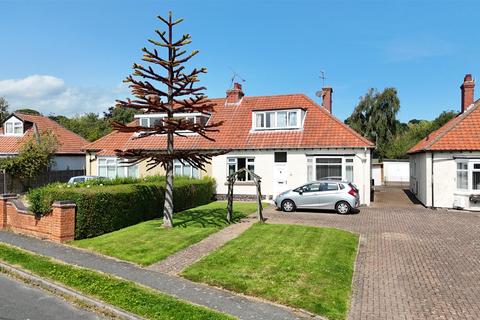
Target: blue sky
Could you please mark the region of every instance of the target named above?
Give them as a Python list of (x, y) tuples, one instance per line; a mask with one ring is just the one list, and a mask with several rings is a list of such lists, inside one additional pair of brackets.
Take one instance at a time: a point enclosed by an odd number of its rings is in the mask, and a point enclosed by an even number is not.
[(189, 49), (200, 49), (200, 54), (193, 60), (193, 65), (208, 67), (209, 73), (202, 78), (210, 97), (224, 96), (234, 70), (244, 79), (244, 90), (247, 95), (264, 95), (290, 93), (304, 93), (317, 100), (314, 93), (321, 88), (320, 70), (325, 70), (327, 77), (326, 83), (334, 88), (333, 113), (342, 120), (349, 116), (361, 96), (371, 87), (382, 89), (386, 87), (397, 87), (401, 103), (400, 119), (405, 122), (412, 118), (432, 119), (443, 110), (451, 109), (458, 110), (460, 102), (460, 85), (466, 72), (480, 77), (480, 26), (478, 18), (480, 2), (475, 0), (371, 1), (151, 1), (142, 0), (120, 1), (71, 1), (21, 1), (0, 0), (0, 40), (0, 94), (6, 97), (14, 108), (25, 106), (36, 108), (47, 114), (73, 114), (89, 111), (102, 112), (118, 98), (123, 98), (129, 93), (122, 85), (123, 78), (130, 73), (132, 62), (140, 62), (141, 49), (160, 25), (155, 16), (172, 10), (174, 15), (186, 19), (177, 33), (191, 33), (194, 40)]

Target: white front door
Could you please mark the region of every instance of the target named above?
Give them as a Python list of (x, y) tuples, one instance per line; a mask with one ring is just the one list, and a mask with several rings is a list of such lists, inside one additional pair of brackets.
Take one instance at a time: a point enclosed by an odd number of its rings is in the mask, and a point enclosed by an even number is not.
[(287, 184), (287, 175), (288, 177), (287, 167), (286, 163), (275, 163), (274, 165), (273, 180), (273, 184), (274, 184), (273, 188), (274, 192), (273, 196), (275, 197), (282, 192), (287, 190), (288, 189)]

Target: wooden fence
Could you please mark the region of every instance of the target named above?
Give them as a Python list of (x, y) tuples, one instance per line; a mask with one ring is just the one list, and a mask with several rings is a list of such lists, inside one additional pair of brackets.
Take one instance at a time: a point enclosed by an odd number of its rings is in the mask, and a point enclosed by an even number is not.
[(65, 170), (61, 171), (49, 171), (42, 173), (32, 180), (33, 181), (23, 182), (17, 178), (8, 174), (0, 173), (0, 194), (13, 193), (21, 193), (25, 192), (30, 188), (40, 187), (49, 183), (56, 182), (67, 182), (71, 177), (76, 176), (85, 175), (85, 170)]

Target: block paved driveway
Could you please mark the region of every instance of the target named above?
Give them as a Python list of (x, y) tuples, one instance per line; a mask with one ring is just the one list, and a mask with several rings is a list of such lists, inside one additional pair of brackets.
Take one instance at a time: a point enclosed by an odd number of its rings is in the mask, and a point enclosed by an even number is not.
[(427, 209), (411, 201), (402, 189), (384, 188), (377, 192), (375, 202), (371, 207), (361, 209), (359, 213), (345, 216), (323, 212), (299, 212), (287, 214), (268, 208), (265, 212), (270, 223), (294, 223), (318, 226), (329, 226), (347, 230), (360, 234), (360, 244), (358, 257), (356, 262), (349, 319), (480, 319), (480, 214), (468, 212)]

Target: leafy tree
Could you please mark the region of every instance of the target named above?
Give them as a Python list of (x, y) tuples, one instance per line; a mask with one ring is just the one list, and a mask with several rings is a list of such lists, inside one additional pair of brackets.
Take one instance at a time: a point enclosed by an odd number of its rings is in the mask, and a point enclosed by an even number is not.
[(9, 114), (8, 110), (9, 104), (7, 100), (3, 97), (0, 97), (0, 123), (2, 123), (5, 121)]
[(32, 115), (40, 115), (42, 114), (38, 111), (33, 109), (27, 108), (20, 108), (22, 109), (18, 109), (14, 111), (16, 112)]
[(89, 141), (94, 141), (102, 137), (107, 134), (112, 130), (108, 121), (95, 113), (86, 113), (86, 114), (74, 116), (75, 117), (70, 118), (63, 116), (50, 116), (50, 118), (57, 122), (66, 128), (74, 132)]
[(29, 140), (27, 140), (21, 148), (18, 155), (16, 156), (5, 158), (0, 161), (0, 169), (2, 169), (9, 174), (20, 179), (24, 185), (29, 185), (29, 182), (50, 166), (52, 162), (51, 158), (58, 148), (59, 143), (55, 134), (49, 130), (42, 133), (33, 135)]
[(104, 117), (107, 121), (112, 122), (117, 122), (123, 124), (127, 124), (133, 121), (134, 117), (134, 115), (139, 113), (137, 110), (125, 108), (120, 108), (113, 106), (109, 108), (107, 112), (104, 112)]
[(360, 100), (352, 114), (345, 122), (351, 126), (355, 130), (370, 140), (375, 142), (377, 148), (375, 153), (382, 159), (385, 155), (385, 148), (388, 143), (396, 134), (398, 129), (402, 127), (397, 120), (396, 116), (400, 108), (400, 102), (395, 88), (386, 88), (383, 92), (379, 93), (376, 89), (371, 88)]
[[(157, 48), (151, 49), (143, 48), (143, 60), (149, 65), (133, 64), (134, 73), (124, 80), (129, 86), (136, 99), (123, 101), (117, 100), (116, 107), (127, 108), (147, 113), (163, 113), (166, 117), (149, 127), (135, 126), (127, 126), (118, 122), (114, 123), (115, 128), (123, 132), (136, 132), (139, 139), (153, 135), (166, 135), (167, 144), (166, 151), (156, 151), (128, 150), (116, 152), (118, 156), (129, 159), (135, 163), (147, 158), (150, 169), (158, 165), (162, 165), (166, 172), (166, 180), (164, 208), (164, 226), (173, 227), (173, 163), (175, 159), (199, 169), (204, 170), (206, 163), (210, 162), (212, 157), (220, 153), (199, 152), (191, 150), (174, 150), (174, 136), (182, 136), (182, 132), (188, 131), (193, 132), (207, 139), (212, 140), (206, 133), (213, 131), (217, 131), (222, 122), (202, 124), (175, 115), (179, 113), (201, 113), (207, 115), (213, 111), (214, 104), (209, 100), (203, 92), (207, 88), (197, 85), (200, 75), (206, 73), (206, 68), (200, 68), (187, 71), (186, 66), (187, 62), (199, 52), (194, 50), (189, 55), (183, 47), (191, 43), (191, 35), (185, 34), (178, 39), (173, 38), (173, 28), (184, 20), (181, 19), (174, 21), (170, 12), (168, 18), (157, 17), (165, 25), (166, 31), (155, 30), (158, 36), (157, 40), (148, 40)], [(163, 58), (158, 50), (166, 54)]]
[(441, 127), (457, 115), (457, 113), (453, 111), (443, 111), (437, 118), (431, 121), (423, 120), (409, 121), (406, 130), (397, 134), (384, 148), (384, 154), (386, 158), (408, 158), (407, 154), (408, 150), (429, 134)]

